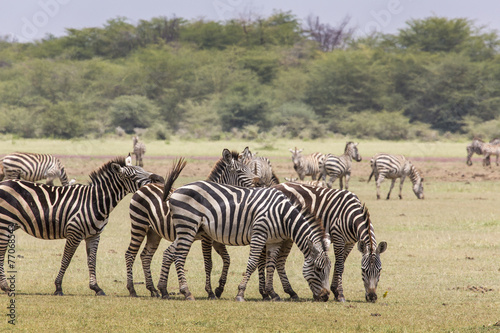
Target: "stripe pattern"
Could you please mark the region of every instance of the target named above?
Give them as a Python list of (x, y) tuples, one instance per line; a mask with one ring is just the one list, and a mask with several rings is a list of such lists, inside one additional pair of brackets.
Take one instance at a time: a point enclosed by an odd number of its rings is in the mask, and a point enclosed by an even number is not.
[(15, 179), (21, 179), (33, 182), (46, 179), (46, 184), (53, 185), (54, 179), (59, 178), (62, 185), (65, 186), (69, 183), (67, 175), (64, 167), (58, 158), (48, 154), (24, 153), (14, 153), (4, 156), (1, 161), (3, 168), (4, 180)]
[(338, 178), (339, 180), (339, 188), (342, 189), (343, 187), (343, 179), (345, 179), (345, 189), (348, 189), (349, 185), (349, 181), (351, 174), (351, 167), (353, 159), (359, 163), (362, 159), (357, 147), (358, 143), (351, 142), (347, 142), (345, 148), (344, 153), (339, 156), (328, 154), (325, 156), (325, 160), (323, 164), (320, 164), (321, 176), (322, 180), (326, 182), (326, 177), (329, 176), (330, 178), (327, 182), (327, 187), (331, 188), (334, 181)]
[(256, 154), (252, 154), (247, 146), (240, 155), (240, 159), (244, 164), (248, 165), (252, 173), (258, 177), (261, 181), (261, 185), (265, 187), (269, 187), (280, 183), (279, 179), (274, 172), (270, 161), (267, 157), (256, 156)]
[(140, 166), (143, 167), (143, 156), (145, 155), (146, 151), (146, 145), (142, 142), (140, 142), (138, 137), (134, 135), (133, 140), (133, 154), (135, 155), (136, 159), (136, 166)]
[[(162, 238), (172, 242), (175, 238), (175, 231), (171, 222), (170, 208), (166, 201), (169, 191), (164, 191), (163, 185), (151, 184), (139, 189), (132, 197), (129, 209), (129, 213), (131, 221), (131, 240), (125, 255), (127, 270), (127, 288), (132, 297), (138, 296), (134, 287), (132, 266), (145, 237), (146, 243), (140, 255), (146, 283), (146, 288), (150, 291), (152, 298), (160, 295), (154, 286), (150, 268), (152, 259)], [(219, 298), (223, 291), (227, 278), (227, 274), (230, 262), (230, 258), (225, 246), (209, 239), (202, 239), (202, 245), (206, 275), (206, 289), (209, 299)], [(223, 149), (221, 160), (217, 161), (207, 179), (208, 181), (245, 187), (253, 187), (260, 182), (245, 164), (238, 160), (238, 152), (231, 152), (227, 149)], [(211, 285), (212, 256), (212, 246), (221, 257), (223, 262), (223, 267), (218, 286), (213, 293)], [(169, 174), (175, 177), (182, 171), (178, 162)]]
[(373, 175), (375, 177), (377, 192), (377, 199), (380, 199), (380, 185), (385, 178), (391, 179), (392, 181), (387, 197), (388, 200), (397, 178), (400, 178), (399, 198), (402, 199), (402, 189), (405, 178), (408, 176), (413, 184), (413, 191), (418, 199), (424, 199), (423, 178), (420, 171), (407, 159), (402, 155), (393, 155), (382, 153), (376, 155), (370, 160), (370, 164), (372, 171), (369, 177), (368, 182), (369, 182)]
[[(324, 231), (320, 223), (312, 223), (314, 216), (306, 220), (299, 210), (278, 190), (270, 188), (244, 188), (202, 181), (198, 181), (178, 188), (172, 195), (169, 201), (172, 212), (172, 219), (177, 237), (170, 247), (170, 260), (175, 259), (181, 293), (188, 299), (194, 299), (189, 290), (184, 272), (184, 264), (191, 245), (196, 238), (203, 235), (223, 244), (237, 246), (250, 245), (250, 254), (245, 275), (238, 288), (237, 301), (243, 301), (248, 280), (256, 268), (260, 258), (267, 253), (269, 268), (276, 259), (278, 244), (284, 241), (294, 241), (305, 256), (303, 274), (313, 293), (314, 299), (327, 301), (329, 293), (327, 288), (330, 265), (324, 238)], [(165, 293), (168, 277), (163, 270), (159, 285), (160, 292)], [(269, 278), (265, 288), (272, 288), (268, 284)]]
[(321, 153), (317, 152), (309, 155), (304, 156), (300, 153), (304, 150), (299, 148), (298, 150), (296, 146), (294, 150), (290, 149), (289, 150), (292, 154), (292, 160), (294, 168), (298, 175), (300, 180), (304, 180), (305, 176), (311, 176), (312, 180), (316, 180), (318, 174), (320, 176), (320, 165), (325, 161), (325, 155)]
[(163, 182), (163, 178), (135, 166), (126, 166), (124, 158), (116, 158), (90, 174), (90, 183), (86, 185), (81, 184), (59, 187), (19, 180), (10, 180), (0, 183), (0, 288), (7, 292), (9, 288), (5, 277), (3, 265), (9, 238), (12, 230), (20, 228), (30, 235), (42, 239), (66, 239), (65, 247), (60, 270), (55, 280), (56, 290), (54, 294), (62, 295), (62, 280), (66, 270), (80, 242), (85, 239), (87, 251), (87, 258), (90, 278), (89, 287), (99, 295), (104, 295), (103, 290), (98, 286), (95, 272), (96, 256), (100, 235), (107, 223), (109, 215), (119, 202), (126, 194), (134, 192), (142, 186), (157, 181)]
[[(292, 183), (284, 183), (274, 186), (300, 207), (306, 207), (320, 219), (332, 242), (335, 256), (334, 272), (331, 285), (331, 289), (337, 301), (345, 302), (342, 281), (345, 262), (354, 245), (358, 242), (358, 249), (362, 255), (362, 263), (361, 268), (365, 289), (365, 299), (370, 302), (375, 302), (377, 298), (376, 289), (380, 277), (381, 265), (380, 254), (384, 252), (387, 247), (387, 242), (382, 242), (377, 246), (374, 230), (367, 210), (361, 203), (355, 194), (346, 190), (338, 190)], [(280, 251), (278, 262), (278, 272), (285, 290), (292, 298), (296, 298), (296, 294), (288, 282), (284, 268), (286, 257), (290, 251), (285, 244)]]

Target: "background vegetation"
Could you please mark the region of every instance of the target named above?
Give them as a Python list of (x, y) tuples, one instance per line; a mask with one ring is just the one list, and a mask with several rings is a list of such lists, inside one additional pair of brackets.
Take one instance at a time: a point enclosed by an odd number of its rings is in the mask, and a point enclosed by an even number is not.
[(311, 139), (339, 134), (361, 138), (434, 140), (440, 135), (471, 137), (480, 133), (486, 140), (500, 135), (500, 40), (497, 34), (464, 18), (450, 19), (435, 17), (411, 20), (394, 35), (375, 34), (359, 37), (347, 18), (337, 26), (322, 23), (312, 16), (302, 21), (290, 12), (276, 12), (268, 18), (251, 17), (219, 22), (201, 20), (189, 21), (175, 17), (159, 17), (130, 24), (126, 18), (111, 19), (102, 27), (67, 30), (64, 37), (49, 36), (34, 43), (21, 43), (0, 37), (0, 132), (23, 138), (97, 138), (114, 134), (143, 134), (152, 139), (166, 139), (173, 135), (185, 138), (253, 138), (264, 135), (275, 137)]

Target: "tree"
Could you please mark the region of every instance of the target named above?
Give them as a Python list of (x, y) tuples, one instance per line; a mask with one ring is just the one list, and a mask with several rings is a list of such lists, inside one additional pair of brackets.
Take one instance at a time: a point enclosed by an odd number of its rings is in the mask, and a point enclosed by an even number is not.
[(130, 134), (134, 132), (134, 128), (148, 128), (153, 124), (158, 116), (158, 107), (145, 97), (137, 95), (131, 96), (120, 96), (114, 100), (110, 108), (110, 113), (113, 126), (121, 126), (126, 132)]
[(355, 31), (355, 28), (347, 28), (350, 21), (350, 17), (346, 15), (337, 27), (333, 27), (328, 24), (322, 23), (319, 21), (319, 17), (310, 15), (307, 19), (305, 27), (302, 29), (306, 37), (317, 42), (321, 50), (325, 52), (331, 51), (338, 48), (344, 48), (346, 44), (351, 38)]

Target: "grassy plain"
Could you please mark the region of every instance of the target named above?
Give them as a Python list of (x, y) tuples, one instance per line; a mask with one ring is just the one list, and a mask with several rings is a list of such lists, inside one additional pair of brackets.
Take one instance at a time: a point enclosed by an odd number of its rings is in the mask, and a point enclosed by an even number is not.
[[(260, 301), (255, 273), (248, 285), (245, 304), (233, 301), (248, 257), (248, 247), (230, 247), (231, 263), (229, 280), (221, 300), (205, 301), (204, 278), (200, 244), (196, 242), (187, 259), (187, 277), (196, 302), (185, 302), (178, 294), (168, 301), (150, 298), (143, 284), (144, 278), (138, 257), (133, 269), (139, 299), (128, 298), (124, 256), (130, 237), (128, 210), (130, 195), (123, 200), (111, 215), (109, 223), (102, 235), (98, 253), (97, 271), (99, 284), (107, 292), (107, 297), (95, 297), (88, 287), (88, 274), (84, 245), (78, 249), (63, 282), (64, 297), (51, 296), (65, 241), (42, 241), (20, 232), (16, 232), (16, 326), (9, 325), (7, 315), (10, 298), (6, 295), (0, 297), (1, 319), (0, 330), (65, 332), (70, 331), (133, 331), (262, 332), (500, 332), (500, 306), (500, 167), (484, 169), (476, 157), (472, 167), (465, 166), (465, 143), (440, 142), (436, 143), (361, 141), (359, 147), (363, 162), (354, 164), (350, 187), (370, 209), (377, 239), (388, 241), (388, 249), (382, 256), (383, 269), (378, 289), (379, 301), (374, 304), (365, 303), (360, 271), (360, 255), (355, 249), (348, 258), (344, 275), (344, 288), (347, 302), (342, 304), (331, 301), (324, 303), (311, 302), (312, 294), (301, 275), (302, 255), (295, 247), (287, 263), (287, 270), (292, 284), (301, 298), (301, 302), (289, 302), (282, 291), (279, 279), (275, 278), (275, 288), (285, 300), (273, 303)], [(189, 164), (175, 185), (205, 178), (224, 147), (241, 151), (246, 145), (263, 156), (269, 156), (281, 179), (293, 175), (288, 147), (304, 148), (304, 153), (319, 151), (341, 154), (346, 140), (252, 142), (236, 141), (220, 142), (172, 141), (166, 142), (148, 142), (144, 168), (164, 175), (175, 156), (186, 156)], [(81, 141), (23, 140), (9, 140), (0, 141), (0, 155), (15, 151), (45, 152), (59, 155), (70, 175), (85, 183), (89, 172), (114, 156), (128, 153), (132, 140)], [(368, 157), (381, 151), (404, 154), (412, 158), (425, 175), (425, 200), (416, 200), (408, 180), (403, 188), (403, 200), (397, 199), (397, 185), (390, 200), (376, 200), (374, 182), (366, 183), (369, 174)], [(162, 252), (169, 244), (164, 240), (153, 260), (153, 279), (158, 280)], [(220, 259), (215, 255), (213, 281), (217, 282), (221, 266)], [(172, 271), (169, 281), (169, 291), (177, 293), (176, 273)], [(386, 181), (381, 188), (384, 197), (390, 183)]]

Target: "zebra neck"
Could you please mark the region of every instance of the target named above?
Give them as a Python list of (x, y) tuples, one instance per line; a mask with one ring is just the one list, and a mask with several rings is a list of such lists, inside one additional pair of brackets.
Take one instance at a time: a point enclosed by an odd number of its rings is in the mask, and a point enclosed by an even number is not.
[(415, 166), (412, 165), (410, 169), (410, 171), (409, 176), (412, 183), (414, 185), (418, 183), (420, 181), (421, 177), (419, 173), (416, 169)]
[(92, 180), (91, 184), (89, 185), (91, 194), (94, 198), (93, 200), (89, 200), (89, 202), (95, 212), (100, 214), (103, 217), (107, 217), (128, 192), (125, 187), (124, 184), (117, 179), (112, 177), (112, 175), (104, 173), (97, 178)]

